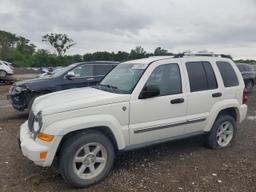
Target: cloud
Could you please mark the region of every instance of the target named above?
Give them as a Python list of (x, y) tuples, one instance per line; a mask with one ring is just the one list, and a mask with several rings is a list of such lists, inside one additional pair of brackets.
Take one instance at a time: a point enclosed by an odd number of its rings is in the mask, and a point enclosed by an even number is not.
[(256, 19), (256, 2), (253, 0), (187, 0), (163, 0), (159, 1), (139, 0), (78, 0), (74, 1), (64, 0), (46, 1), (23, 0), (11, 0), (2, 2), (1, 1), (0, 16), (1, 29), (13, 32), (31, 39), (38, 47), (46, 48), (46, 44), (41, 42), (41, 38), (43, 34), (54, 32), (66, 33), (77, 43), (70, 53), (82, 53), (100, 50), (114, 51), (121, 50), (128, 51), (137, 45), (141, 45), (148, 51), (153, 51), (155, 47), (160, 46), (174, 52), (191, 49), (194, 50), (205, 49), (232, 54), (238, 58), (256, 58), (255, 52), (256, 48), (256, 25), (254, 24)]

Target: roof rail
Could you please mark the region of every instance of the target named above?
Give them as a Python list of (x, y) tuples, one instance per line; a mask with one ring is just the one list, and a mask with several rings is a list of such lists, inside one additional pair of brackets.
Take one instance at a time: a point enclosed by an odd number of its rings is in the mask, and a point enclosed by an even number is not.
[(228, 58), (233, 60), (232, 56), (231, 55), (221, 54), (216, 54), (212, 52), (202, 51), (196, 52), (198, 53), (193, 53), (190, 51), (186, 51), (181, 53), (175, 54), (174, 53), (174, 58), (181, 58), (187, 56), (200, 56), (213, 57), (217, 57)]

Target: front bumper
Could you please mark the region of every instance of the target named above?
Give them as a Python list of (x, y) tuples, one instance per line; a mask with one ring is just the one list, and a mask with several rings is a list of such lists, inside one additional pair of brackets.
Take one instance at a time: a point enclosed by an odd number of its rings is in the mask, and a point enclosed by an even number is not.
[[(37, 165), (44, 166), (42, 167), (50, 166), (52, 163), (61, 138), (57, 136), (55, 137), (54, 141), (50, 142), (46, 142), (37, 140), (34, 140), (31, 135), (31, 133), (28, 127), (28, 122), (26, 121), (25, 123), (21, 125), (19, 134), (18, 135), (18, 141), (23, 155), (33, 162)], [(47, 152), (47, 157), (44, 159), (40, 159), (40, 153), (42, 152)]]
[(28, 104), (27, 97), (26, 98), (25, 93), (15, 93), (11, 92), (11, 89), (9, 93), (7, 96), (7, 101), (8, 99), (11, 105), (12, 105), (14, 109), (19, 111), (23, 111), (27, 108)]

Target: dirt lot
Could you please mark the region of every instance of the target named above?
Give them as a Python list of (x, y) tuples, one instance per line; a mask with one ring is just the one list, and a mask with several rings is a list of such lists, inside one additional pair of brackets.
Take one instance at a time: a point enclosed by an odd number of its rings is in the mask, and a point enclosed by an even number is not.
[(155, 191), (220, 191), (225, 192), (232, 191), (243, 192), (256, 191), (256, 120), (256, 113), (255, 108), (256, 100), (255, 91), (250, 99), (249, 106), (250, 106), (247, 120), (240, 125), (235, 145), (229, 148), (221, 150), (211, 150), (204, 147), (202, 137), (197, 137), (163, 144), (152, 147), (131, 152), (127, 152), (118, 156), (113, 170), (109, 176), (102, 182), (96, 185), (86, 189), (73, 189), (66, 185), (57, 171), (53, 168), (44, 168), (38, 167), (22, 156), (16, 141), (16, 134), (19, 128), (19, 125), (27, 119), (27, 114), (15, 112), (5, 99), (9, 88), (8, 86), (0, 86), (0, 187), (0, 191), (71, 191)]

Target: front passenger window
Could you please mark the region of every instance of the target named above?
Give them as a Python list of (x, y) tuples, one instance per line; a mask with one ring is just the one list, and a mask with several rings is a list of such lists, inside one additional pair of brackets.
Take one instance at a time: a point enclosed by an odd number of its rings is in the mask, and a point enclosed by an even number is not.
[(180, 72), (178, 64), (167, 64), (159, 66), (158, 67), (154, 69), (154, 70), (150, 76), (146, 84), (146, 86), (151, 85), (156, 85), (159, 87), (160, 91), (160, 96), (177, 94), (182, 92), (182, 89)]
[(90, 77), (95, 75), (93, 73), (94, 69), (94, 65), (90, 65), (86, 64), (85, 65), (81, 65), (75, 68), (68, 73), (71, 73), (72, 74), (77, 78)]

